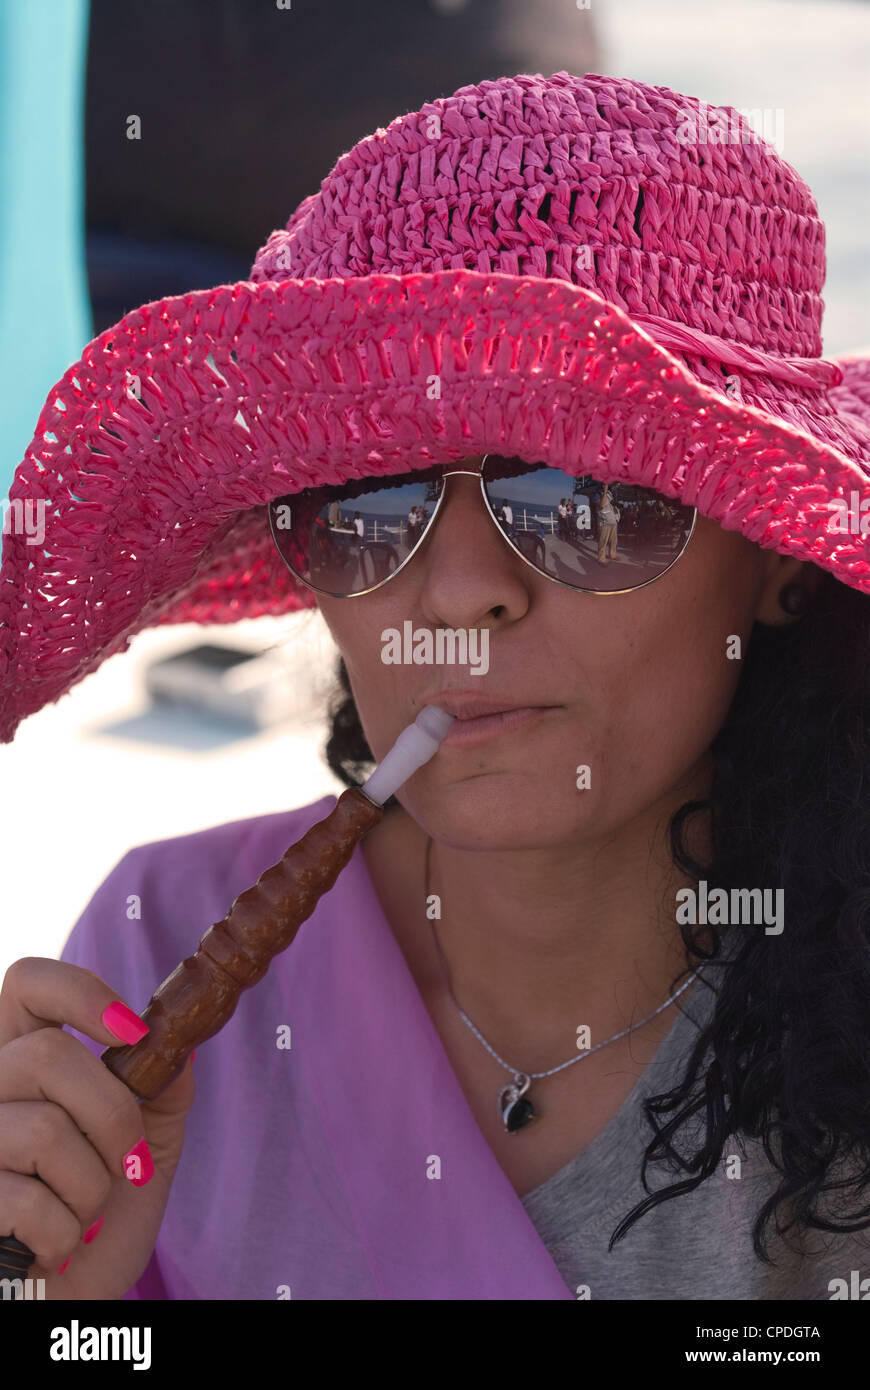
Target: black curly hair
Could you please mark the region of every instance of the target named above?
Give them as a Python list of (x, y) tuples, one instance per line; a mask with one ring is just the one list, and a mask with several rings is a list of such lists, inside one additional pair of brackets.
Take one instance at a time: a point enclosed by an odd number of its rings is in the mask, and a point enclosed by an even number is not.
[[(698, 1035), (679, 1086), (643, 1101), (653, 1136), (645, 1151), (641, 1177), (647, 1194), (619, 1223), (610, 1238), (610, 1249), (647, 1210), (698, 1186), (716, 1170), (730, 1135), (758, 1138), (782, 1181), (756, 1214), (752, 1242), (759, 1258), (769, 1263), (769, 1222), (783, 1235), (801, 1226), (842, 1233), (870, 1228), (870, 1175), (870, 598), (824, 574), (806, 615), (785, 627), (754, 626), (729, 714), (711, 747), (714, 768), (709, 798), (683, 804), (672, 817), (668, 831), (674, 864), (697, 881), (703, 878), (726, 890), (763, 882), (781, 887), (788, 907), (788, 949), (772, 951), (766, 935), (753, 931), (728, 951), (716, 926), (679, 925), (688, 962), (674, 986), (701, 962), (719, 971), (716, 1005), (708, 1025)], [(343, 665), (340, 661), (326, 756), (330, 767), (346, 785), (358, 785), (373, 763)], [(711, 862), (697, 863), (685, 847), (688, 822), (709, 811)], [(680, 1154), (674, 1142), (686, 1122), (703, 1113), (707, 1130), (697, 1151)], [(646, 1171), (662, 1161), (686, 1176), (653, 1192)], [(838, 1220), (820, 1210), (822, 1198), (839, 1193)], [(844, 1197), (854, 1202), (855, 1210), (843, 1210)]]

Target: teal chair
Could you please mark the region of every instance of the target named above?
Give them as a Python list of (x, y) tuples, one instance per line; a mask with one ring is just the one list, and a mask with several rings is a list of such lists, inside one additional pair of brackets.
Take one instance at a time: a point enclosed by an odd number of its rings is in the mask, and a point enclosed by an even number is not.
[(84, 99), (89, 12), (89, 0), (52, 0), (49, 4), (23, 0), (4, 0), (0, 7), (0, 440), (0, 498), (6, 503), (13, 475), (31, 441), (48, 392), (94, 336), (85, 261), (84, 164)]

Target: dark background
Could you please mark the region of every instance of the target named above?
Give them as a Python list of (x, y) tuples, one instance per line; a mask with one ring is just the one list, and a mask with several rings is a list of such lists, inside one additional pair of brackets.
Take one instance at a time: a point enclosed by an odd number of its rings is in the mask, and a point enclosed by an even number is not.
[[(316, 191), (340, 155), (379, 126), (461, 86), (519, 72), (599, 71), (593, 11), (578, 11), (574, 0), (293, 0), (290, 10), (278, 10), (274, 0), (154, 0), (133, 7), (114, 0), (92, 0), (86, 82), (86, 256), (96, 335), (140, 304), (169, 295), (246, 279), (259, 248), (305, 196)], [(142, 139), (127, 139), (128, 116), (141, 117)]]

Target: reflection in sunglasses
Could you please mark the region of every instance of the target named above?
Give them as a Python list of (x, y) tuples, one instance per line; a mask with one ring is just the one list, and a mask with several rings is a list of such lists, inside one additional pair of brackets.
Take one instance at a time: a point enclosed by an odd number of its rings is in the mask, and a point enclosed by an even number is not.
[[(487, 456), (482, 482), (491, 513), (508, 543), (529, 564), (560, 584), (599, 593), (631, 590), (659, 577), (676, 561), (686, 545), (694, 527), (695, 510), (642, 487), (600, 481), (589, 475), (572, 475), (545, 465)], [(405, 564), (431, 523), (445, 485), (443, 467), (393, 477), (354, 480), (339, 487), (313, 489), (273, 501), (270, 510), (273, 537), (288, 567), (304, 582), (327, 593), (347, 596), (364, 593), (386, 581)]]

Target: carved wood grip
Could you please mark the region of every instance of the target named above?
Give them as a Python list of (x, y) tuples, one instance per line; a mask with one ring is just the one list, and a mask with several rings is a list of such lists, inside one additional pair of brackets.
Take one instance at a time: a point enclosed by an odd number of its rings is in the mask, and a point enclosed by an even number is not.
[[(234, 902), (227, 916), (207, 930), (193, 955), (184, 959), (156, 990), (141, 1016), (151, 1031), (136, 1044), (108, 1047), (99, 1058), (139, 1099), (155, 1099), (181, 1071), (191, 1051), (216, 1034), (232, 1016), (242, 992), (260, 980), (274, 957), (289, 946), (303, 921), (311, 915), (320, 897), (331, 888), (363, 835), (381, 820), (384, 811), (356, 788), (344, 790), (331, 814), (315, 825)], [(0, 1278), (22, 1278), (35, 1258), (27, 1246), (10, 1236), (0, 1238)]]

